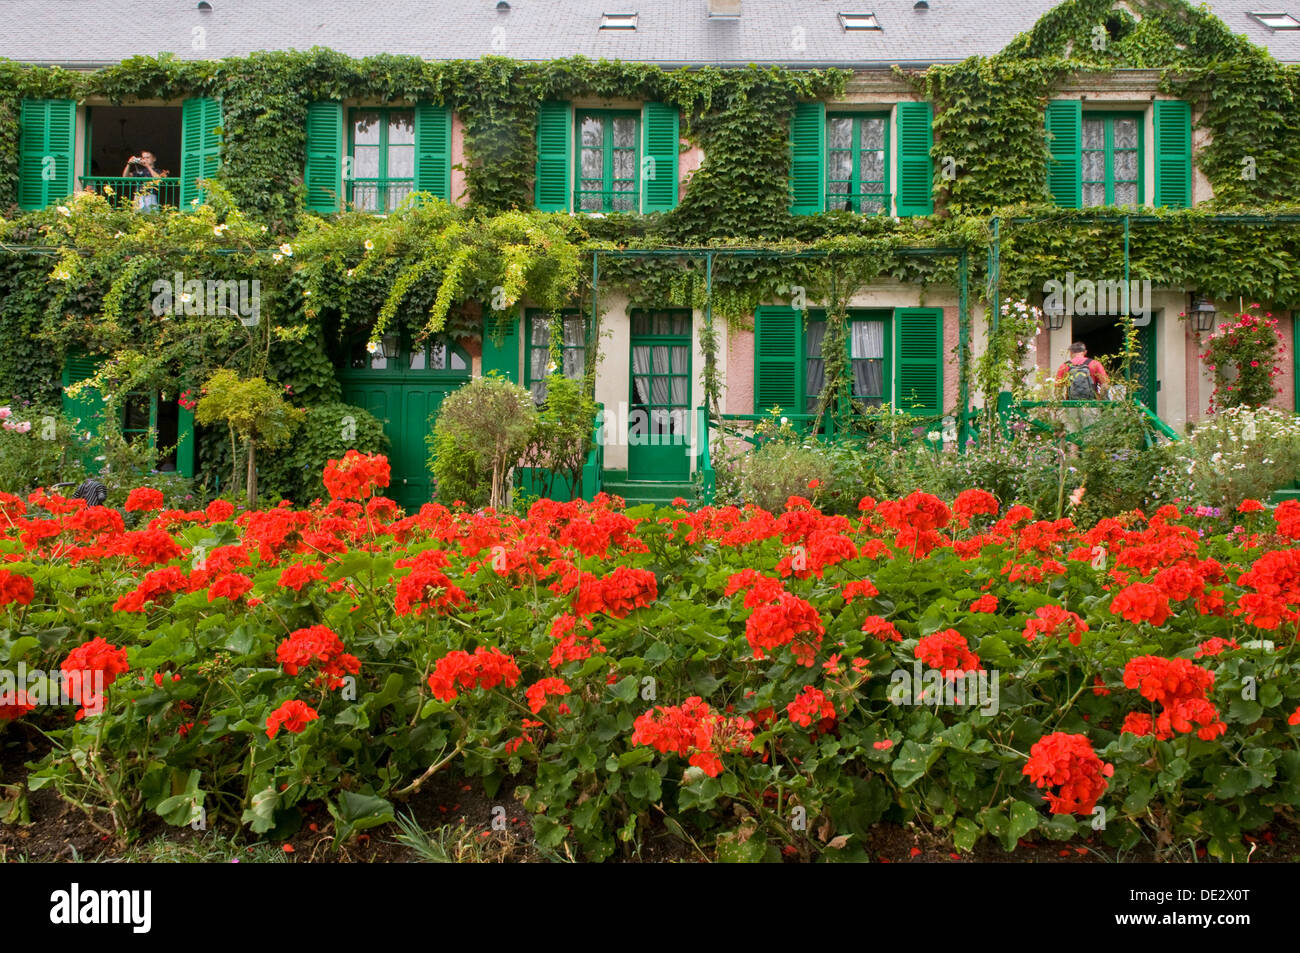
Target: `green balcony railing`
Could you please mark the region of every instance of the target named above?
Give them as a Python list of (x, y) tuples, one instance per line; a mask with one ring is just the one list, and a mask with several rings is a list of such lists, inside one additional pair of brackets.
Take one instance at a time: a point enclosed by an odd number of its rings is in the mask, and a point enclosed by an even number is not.
[(103, 196), (114, 208), (133, 208), (143, 211), (164, 207), (179, 208), (180, 177), (153, 177), (83, 176), (80, 180), (82, 187)]
[(639, 208), (639, 192), (634, 185), (631, 189), (598, 190), (576, 189), (573, 194), (573, 209), (578, 212), (593, 213), (628, 212), (637, 212)]
[(391, 212), (414, 191), (414, 178), (397, 178), (393, 177), (381, 178), (353, 178), (345, 179), (347, 202), (358, 211), (379, 212)]

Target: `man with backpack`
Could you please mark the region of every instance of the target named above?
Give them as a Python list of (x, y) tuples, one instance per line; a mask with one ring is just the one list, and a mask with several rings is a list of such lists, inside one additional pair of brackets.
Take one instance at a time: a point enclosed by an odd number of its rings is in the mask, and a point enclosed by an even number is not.
[[(1105, 397), (1109, 383), (1107, 374), (1100, 362), (1088, 359), (1086, 345), (1078, 340), (1070, 344), (1068, 360), (1059, 367), (1056, 377), (1057, 383), (1063, 386), (1063, 400), (1097, 400)], [(1066, 415), (1069, 431), (1079, 431), (1097, 421), (1099, 415), (1096, 408), (1070, 408)]]

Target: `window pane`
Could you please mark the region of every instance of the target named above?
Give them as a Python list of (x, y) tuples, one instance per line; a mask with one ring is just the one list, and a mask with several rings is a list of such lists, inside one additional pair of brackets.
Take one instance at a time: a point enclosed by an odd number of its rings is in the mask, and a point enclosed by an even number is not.
[(390, 179), (397, 178), (412, 178), (414, 174), (414, 146), (389, 146), (387, 175)]
[(451, 369), (456, 370), (467, 370), (468, 368), (465, 358), (458, 352), (452, 350), (451, 355)]
[(585, 331), (585, 323), (582, 317), (569, 317), (564, 320), (564, 343), (566, 347), (580, 347), (584, 345)]
[(1098, 150), (1104, 148), (1105, 140), (1105, 121), (1098, 119), (1084, 119), (1082, 124), (1083, 146), (1085, 150), (1091, 149)]
[(413, 111), (391, 111), (388, 115), (388, 140), (390, 145), (397, 144), (414, 144), (414, 115)]
[[(862, 153), (860, 157), (860, 171), (861, 177), (864, 182), (882, 183), (884, 178), (884, 152), (873, 151)], [(878, 191), (877, 187), (871, 191)]]
[(674, 347), (672, 350), (672, 373), (683, 375), (687, 373), (688, 361), (688, 349), (685, 347)]
[(828, 163), (829, 179), (834, 180), (850, 180), (852, 173), (852, 157), (849, 151), (834, 151), (829, 154)]
[(424, 348), (417, 348), (410, 353), (410, 370), (426, 370), (426, 353)]
[(650, 321), (649, 315), (644, 312), (637, 312), (632, 315), (632, 334), (635, 336), (649, 333)]
[(633, 117), (618, 117), (613, 120), (613, 144), (615, 148), (626, 149), (636, 149), (636, 140), (637, 120)]
[(1117, 151), (1114, 156), (1114, 176), (1116, 180), (1125, 181), (1136, 181), (1138, 170), (1138, 155), (1136, 151), (1129, 151)]
[(873, 118), (861, 120), (861, 148), (867, 150), (883, 150), (885, 146), (885, 132), (886, 120)]
[(1104, 184), (1084, 184), (1082, 192), (1082, 203), (1084, 207), (1095, 207), (1105, 205), (1105, 188)]
[(549, 347), (550, 333), (549, 323), (545, 319), (537, 318), (533, 318), (531, 328), (531, 343), (536, 346)]
[(1115, 204), (1118, 206), (1124, 206), (1137, 207), (1137, 187), (1136, 183), (1117, 183), (1115, 187)]
[(378, 146), (367, 146), (359, 145), (354, 148), (352, 171), (353, 178), (376, 178), (379, 174), (379, 159), (380, 151)]
[(594, 180), (589, 183), (584, 181), (583, 188), (600, 189), (603, 176), (603, 151), (583, 148), (581, 155), (581, 177), (585, 180)]
[(1104, 181), (1104, 152), (1086, 151), (1082, 155), (1082, 177), (1084, 182), (1097, 182)]
[(851, 358), (856, 359), (884, 359), (884, 321), (852, 321), (850, 331)]
[(615, 184), (612, 202), (612, 211), (634, 211), (636, 207), (636, 195), (634, 183), (620, 183)]
[(603, 150), (603, 121), (598, 117), (587, 116), (582, 118), (581, 125), (581, 140), (583, 148), (594, 147)]
[(1138, 144), (1138, 129), (1137, 120), (1130, 118), (1114, 120), (1114, 126), (1113, 135), (1115, 148), (1136, 149)]
[(376, 111), (357, 111), (352, 114), (354, 118), (353, 133), (353, 141), (357, 144), (368, 144), (379, 145), (381, 132), (380, 126), (381, 120), (380, 114)]
[(833, 118), (828, 121), (827, 137), (828, 147), (832, 149), (843, 150), (849, 149), (852, 144), (852, 118)]
[(443, 370), (447, 369), (447, 352), (446, 343), (438, 342), (429, 346), (430, 361), (429, 362), (430, 369)]
[(633, 151), (624, 149), (619, 149), (614, 152), (613, 167), (614, 177), (621, 179), (631, 179), (635, 177), (635, 155)]
[(820, 358), (822, 353), (822, 342), (826, 329), (826, 321), (810, 321), (807, 326), (806, 341), (806, 348), (807, 356), (811, 358)]

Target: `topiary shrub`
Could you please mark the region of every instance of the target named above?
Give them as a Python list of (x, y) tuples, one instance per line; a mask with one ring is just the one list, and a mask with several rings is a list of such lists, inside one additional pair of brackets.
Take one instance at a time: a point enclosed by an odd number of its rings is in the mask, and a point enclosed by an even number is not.
[[(506, 507), (509, 489), (508, 476), (535, 435), (538, 417), (530, 391), (500, 376), (492, 375), (475, 379), (444, 398), (437, 415), (431, 447), (434, 451), (429, 466), (438, 484), (438, 498), (444, 501), (450, 488), (459, 484), (463, 487), (468, 475), (467, 460), (472, 457), (474, 467), (482, 474), (481, 482), (489, 484), (489, 504), (498, 509)], [(441, 464), (439, 450), (447, 451), (446, 462)]]

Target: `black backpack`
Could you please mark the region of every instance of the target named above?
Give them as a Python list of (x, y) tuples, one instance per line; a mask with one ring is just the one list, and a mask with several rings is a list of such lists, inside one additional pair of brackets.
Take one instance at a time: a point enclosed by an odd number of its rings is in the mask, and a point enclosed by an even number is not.
[(1091, 373), (1089, 360), (1078, 364), (1069, 363), (1067, 367), (1067, 390), (1066, 399), (1073, 400), (1096, 400), (1098, 392)]

